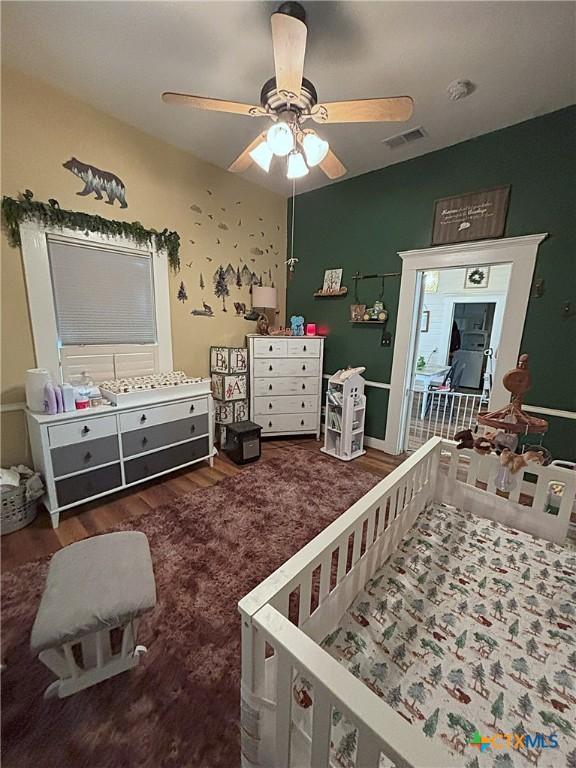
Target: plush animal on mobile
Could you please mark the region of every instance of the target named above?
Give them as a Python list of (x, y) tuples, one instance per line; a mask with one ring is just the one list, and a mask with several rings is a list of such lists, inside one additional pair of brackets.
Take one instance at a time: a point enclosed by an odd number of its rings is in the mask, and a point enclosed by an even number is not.
[(78, 196), (86, 196), (94, 192), (97, 200), (101, 200), (104, 192), (108, 198), (105, 202), (113, 206), (115, 200), (118, 200), (122, 209), (128, 207), (125, 197), (125, 186), (121, 179), (113, 173), (101, 170), (95, 167), (81, 162), (73, 157), (64, 163), (63, 167), (70, 171), (81, 179), (85, 183), (84, 189), (76, 193)]
[(304, 336), (304, 316), (291, 316), (290, 320), (292, 333), (293, 336)]

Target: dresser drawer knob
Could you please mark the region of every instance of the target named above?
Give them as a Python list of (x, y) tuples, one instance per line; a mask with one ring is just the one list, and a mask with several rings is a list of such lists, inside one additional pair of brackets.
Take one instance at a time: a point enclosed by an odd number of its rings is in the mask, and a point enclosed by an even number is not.
[(302, 385), (302, 390), (305, 390), (306, 388), (306, 386), (304, 382)]
[(272, 426), (272, 423), (270, 420), (268, 425), (271, 429)]
[(272, 365), (269, 365), (269, 369), (267, 370), (272, 371), (273, 369)]
[(301, 405), (302, 408), (305, 408), (305, 402), (302, 402)]
[(196, 425), (194, 424), (192, 424), (190, 428), (190, 432), (193, 433), (194, 433), (195, 429), (196, 429)]
[(190, 413), (194, 412), (195, 408), (195, 405), (193, 404), (191, 404), (190, 409)]
[(89, 461), (92, 459), (92, 455), (91, 452), (88, 451), (84, 456), (84, 461)]
[(273, 347), (271, 344), (269, 347), (269, 351), (271, 352), (273, 351)]
[(305, 344), (303, 347), (303, 351), (305, 352), (307, 351), (307, 347)]
[(302, 366), (302, 370), (304, 371), (306, 370), (306, 366), (304, 363)]
[(143, 414), (140, 419), (140, 422), (143, 423), (147, 420), (147, 418), (145, 414)]
[(270, 392), (273, 388), (272, 384), (271, 385), (270, 383), (268, 388)]
[(84, 426), (81, 431), (82, 436), (83, 435), (87, 435), (90, 431), (90, 429), (88, 426)]
[(304, 426), (304, 422), (305, 423), (303, 419), (301, 421), (301, 425)]
[(271, 403), (269, 403), (269, 409), (272, 409), (273, 408), (273, 404)]
[(148, 441), (148, 439), (147, 437), (143, 437), (141, 442), (143, 446), (147, 445)]

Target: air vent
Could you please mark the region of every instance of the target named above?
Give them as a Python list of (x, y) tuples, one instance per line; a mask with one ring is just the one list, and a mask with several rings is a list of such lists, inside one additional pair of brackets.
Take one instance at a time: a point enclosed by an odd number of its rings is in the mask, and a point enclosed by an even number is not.
[(395, 149), (423, 138), (427, 135), (421, 126), (382, 140), (382, 142), (390, 149)]

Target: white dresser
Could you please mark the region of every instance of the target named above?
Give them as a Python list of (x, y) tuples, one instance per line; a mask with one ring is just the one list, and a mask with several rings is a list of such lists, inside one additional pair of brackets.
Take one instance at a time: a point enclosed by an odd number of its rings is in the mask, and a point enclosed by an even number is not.
[(193, 396), (167, 398), (159, 402), (125, 406), (106, 406), (52, 415), (28, 412), (27, 416), (34, 466), (43, 475), (47, 491), (43, 501), (50, 514), (53, 527), (57, 528), (61, 511), (203, 460), (213, 463), (213, 405), (208, 379)]
[(324, 337), (287, 337), (248, 335), (250, 382), (250, 419), (262, 427), (262, 434), (268, 436), (293, 434), (314, 433), (320, 439), (322, 378), (324, 343)]

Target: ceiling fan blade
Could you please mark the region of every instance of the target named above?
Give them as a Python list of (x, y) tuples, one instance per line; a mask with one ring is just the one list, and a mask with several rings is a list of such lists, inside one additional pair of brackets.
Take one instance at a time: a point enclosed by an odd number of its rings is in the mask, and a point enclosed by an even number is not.
[(245, 171), (252, 165), (253, 161), (250, 156), (250, 152), (263, 141), (266, 141), (266, 133), (264, 132), (256, 137), (243, 151), (233, 162), (228, 168), (229, 171), (236, 173), (240, 173)]
[(307, 27), (303, 22), (292, 16), (276, 12), (271, 17), (271, 21), (277, 90), (286, 94), (294, 99), (299, 97), (302, 83), (307, 33)]
[(316, 123), (338, 123), (392, 121), (406, 121), (411, 117), (413, 109), (413, 101), (411, 97), (399, 97), (368, 99), (334, 102), (316, 105), (312, 111), (311, 116)]
[(347, 173), (347, 169), (332, 151), (333, 150), (329, 150), (326, 156), (319, 164), (320, 167), (325, 174), (331, 179), (335, 179), (339, 178)]
[(166, 92), (162, 94), (162, 100), (168, 104), (182, 105), (204, 110), (222, 112), (252, 116), (261, 116), (266, 114), (261, 107), (242, 103), (224, 100), (208, 98), (186, 94), (170, 92)]

